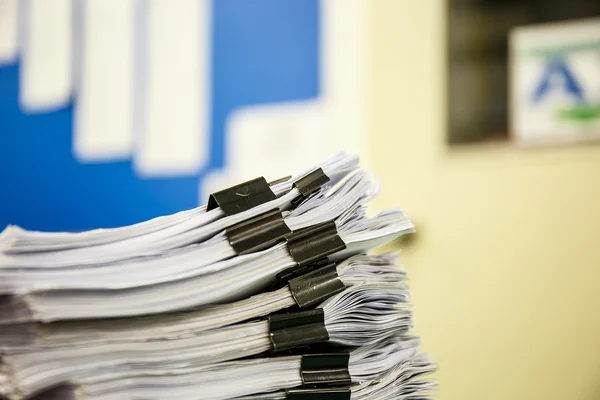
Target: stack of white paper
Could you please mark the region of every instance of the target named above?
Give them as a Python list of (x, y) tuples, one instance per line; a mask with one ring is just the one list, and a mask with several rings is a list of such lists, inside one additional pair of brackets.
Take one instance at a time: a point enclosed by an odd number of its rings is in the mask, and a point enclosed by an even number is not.
[[(211, 195), (209, 205), (121, 228), (75, 233), (30, 232), (10, 225), (0, 236), (0, 396), (17, 399), (38, 395), (51, 399), (82, 399), (173, 398), (190, 399), (277, 398), (304, 399), (316, 395), (334, 399), (427, 399), (435, 385), (422, 376), (435, 370), (432, 362), (418, 353), (419, 338), (408, 335), (413, 322), (405, 271), (396, 264), (396, 254), (369, 255), (365, 253), (415, 229), (401, 210), (392, 209), (367, 217), (366, 203), (379, 193), (378, 185), (369, 173), (361, 169), (357, 157), (339, 154), (296, 176), (270, 185), (260, 178)], [(326, 354), (315, 355), (317, 343), (327, 343)]]
[[(94, 342), (113, 341), (125, 336), (129, 339), (142, 340), (151, 340), (163, 336), (185, 336), (257, 318), (295, 306), (296, 302), (288, 285), (279, 289), (262, 293), (239, 301), (206, 307), (202, 309), (169, 314), (121, 319), (104, 319), (68, 321), (59, 321), (52, 323), (29, 323), (4, 326), (5, 330), (0, 337), (0, 347), (62, 344), (69, 346)], [(362, 255), (353, 256), (335, 265), (338, 277), (345, 287), (349, 287), (367, 284), (391, 284), (404, 282), (406, 275), (405, 270), (395, 264), (396, 254), (389, 253), (380, 256)]]

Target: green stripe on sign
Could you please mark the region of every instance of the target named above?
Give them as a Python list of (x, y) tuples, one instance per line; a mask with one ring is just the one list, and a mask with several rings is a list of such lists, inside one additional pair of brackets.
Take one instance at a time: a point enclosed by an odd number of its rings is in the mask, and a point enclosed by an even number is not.
[(560, 120), (571, 121), (575, 121), (586, 122), (593, 121), (600, 118), (600, 104), (596, 105), (577, 106), (575, 107), (562, 109), (558, 111), (558, 117)]
[(518, 50), (518, 54), (524, 56), (537, 58), (560, 57), (569, 54), (583, 52), (591, 52), (600, 49), (600, 39), (594, 39), (588, 41), (564, 45), (534, 48), (532, 49), (524, 49)]

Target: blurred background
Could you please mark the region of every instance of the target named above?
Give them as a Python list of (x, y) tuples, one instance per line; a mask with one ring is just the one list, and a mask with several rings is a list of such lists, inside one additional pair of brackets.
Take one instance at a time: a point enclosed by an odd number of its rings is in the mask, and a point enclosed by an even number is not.
[(361, 154), (362, 162), (382, 180), (383, 194), (374, 202), (377, 209), (400, 205), (413, 218), (419, 233), (399, 245), (411, 279), (417, 331), (422, 335), (425, 350), (438, 361), (441, 399), (600, 399), (600, 186), (596, 175), (600, 170), (600, 3), (596, 1), (403, 0), (0, 0), (0, 230), (10, 223), (38, 230), (77, 230), (124, 225), (203, 204), (211, 191), (263, 174), (269, 181), (301, 170), (340, 150)]

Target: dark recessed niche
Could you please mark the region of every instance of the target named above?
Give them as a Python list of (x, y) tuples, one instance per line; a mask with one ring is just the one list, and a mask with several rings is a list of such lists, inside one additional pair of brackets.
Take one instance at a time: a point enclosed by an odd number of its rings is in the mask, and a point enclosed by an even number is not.
[(448, 31), (447, 40), (448, 62), (448, 113), (447, 128), (449, 144), (456, 144), (498, 140), (508, 140), (508, 35), (511, 28), (523, 25), (562, 21), (600, 16), (600, 0), (448, 0)]

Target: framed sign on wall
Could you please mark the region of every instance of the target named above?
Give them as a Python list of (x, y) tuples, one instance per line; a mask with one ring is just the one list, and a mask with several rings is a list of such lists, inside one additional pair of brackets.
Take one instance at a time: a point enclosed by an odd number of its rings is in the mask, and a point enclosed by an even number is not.
[(510, 131), (514, 139), (519, 143), (532, 145), (583, 141), (600, 138), (600, 18), (556, 23), (532, 25), (512, 29), (510, 37)]
[[(600, 50), (598, 46), (600, 23), (600, 1), (582, 0), (447, 0), (447, 21), (447, 141), (449, 145), (490, 142), (540, 143), (540, 136), (552, 135), (553, 141), (560, 137), (571, 139), (593, 137), (595, 128), (593, 122), (594, 106), (600, 97)], [(588, 105), (584, 108), (580, 97), (577, 110), (543, 111), (544, 107), (561, 108), (572, 106), (550, 97), (561, 95), (543, 88), (541, 96), (535, 97), (535, 88), (547, 70), (548, 85), (565, 85), (554, 81), (560, 80), (565, 64), (574, 77), (569, 82), (577, 81)], [(565, 94), (565, 101), (573, 101), (573, 95)], [(558, 119), (549, 117), (550, 113), (561, 114)], [(562, 64), (557, 61), (556, 56), (566, 58)], [(548, 56), (553, 60), (545, 70)], [(546, 121), (540, 124), (539, 117)]]

